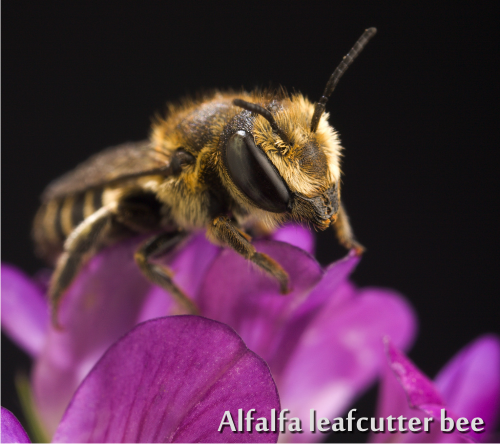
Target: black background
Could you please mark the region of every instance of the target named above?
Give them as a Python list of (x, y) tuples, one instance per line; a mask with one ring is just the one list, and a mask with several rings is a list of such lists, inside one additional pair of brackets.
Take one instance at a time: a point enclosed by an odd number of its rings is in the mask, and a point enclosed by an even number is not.
[[(485, 332), (499, 332), (498, 252), (499, 50), (498, 15), (495, 2), (332, 2), (220, 3), (198, 2), (15, 2), (3, 2), (3, 73), (2, 259), (33, 273), (43, 265), (33, 255), (29, 231), (40, 193), (48, 182), (106, 146), (147, 137), (151, 115), (164, 110), (166, 102), (205, 89), (283, 85), (290, 90), (300, 90), (312, 100), (318, 99), (331, 72), (367, 26), (376, 26), (379, 32), (341, 81), (327, 108), (345, 146), (343, 198), (349, 211), (355, 232), (368, 251), (352, 278), (359, 284), (392, 287), (407, 296), (419, 314), (420, 332), (410, 356), (431, 377), (465, 344)], [(11, 384), (16, 370), (28, 368), (29, 360), (2, 336), (2, 404), (20, 414)], [(337, 245), (332, 231), (319, 235), (318, 258), (325, 264), (345, 254)], [(369, 412), (375, 391), (358, 405)]]

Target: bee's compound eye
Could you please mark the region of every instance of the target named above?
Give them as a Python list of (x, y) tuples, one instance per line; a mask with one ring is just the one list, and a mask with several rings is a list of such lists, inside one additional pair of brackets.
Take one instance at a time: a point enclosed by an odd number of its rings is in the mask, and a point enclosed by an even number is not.
[(279, 213), (287, 211), (290, 198), (289, 192), (283, 180), (264, 152), (256, 146), (252, 136), (244, 131), (237, 131), (229, 140), (225, 152), (225, 164), (233, 182), (242, 192), (260, 208), (270, 212)]

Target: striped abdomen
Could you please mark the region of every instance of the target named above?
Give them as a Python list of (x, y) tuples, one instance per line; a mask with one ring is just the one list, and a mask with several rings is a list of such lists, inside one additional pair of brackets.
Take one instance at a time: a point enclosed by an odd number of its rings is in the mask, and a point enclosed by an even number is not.
[(36, 246), (37, 253), (43, 258), (53, 262), (61, 252), (65, 240), (74, 229), (86, 218), (102, 207), (103, 203), (102, 200), (103, 192), (103, 188), (94, 188), (81, 193), (73, 194), (60, 198), (50, 200), (42, 204), (35, 218), (33, 230), (33, 235)]

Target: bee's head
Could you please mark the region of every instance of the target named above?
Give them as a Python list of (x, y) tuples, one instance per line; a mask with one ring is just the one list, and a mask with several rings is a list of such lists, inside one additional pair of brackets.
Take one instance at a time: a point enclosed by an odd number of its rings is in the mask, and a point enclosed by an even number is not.
[(339, 160), (341, 147), (336, 133), (327, 121), (325, 106), (339, 80), (353, 61), (376, 32), (376, 28), (368, 28), (344, 58), (331, 76), (320, 99), (314, 106), (301, 95), (271, 100), (255, 97), (257, 104), (238, 99), (233, 100), (234, 105), (243, 109), (227, 127), (222, 139), (222, 156), (226, 174), (233, 185), (237, 187), (236, 197), (251, 206), (275, 216), (267, 219), (278, 221), (289, 218), (307, 221), (320, 229), (325, 229), (335, 220), (340, 206), (340, 175)]
[(247, 102), (237, 98), (232, 103), (242, 109), (228, 126), (221, 140), (222, 163), (228, 180), (234, 185), (233, 194), (246, 209), (266, 212), (269, 220), (279, 222), (288, 219), (302, 220), (310, 223), (320, 229), (325, 229), (335, 220), (339, 207), (340, 198), (338, 185), (340, 177), (339, 159), (341, 147), (336, 133), (327, 121), (327, 115), (323, 115), (315, 132), (310, 128), (315, 107), (300, 94), (294, 96), (271, 100), (254, 98), (262, 104)]

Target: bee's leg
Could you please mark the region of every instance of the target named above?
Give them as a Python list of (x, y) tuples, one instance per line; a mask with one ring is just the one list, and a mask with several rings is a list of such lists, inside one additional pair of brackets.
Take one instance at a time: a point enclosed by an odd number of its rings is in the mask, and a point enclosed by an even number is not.
[(161, 233), (152, 237), (139, 247), (135, 254), (135, 260), (141, 270), (149, 280), (165, 289), (172, 295), (182, 308), (191, 314), (199, 314), (198, 306), (172, 281), (173, 273), (166, 267), (151, 263), (149, 259), (167, 252), (171, 250), (185, 238), (187, 234), (180, 232), (172, 233)]
[(337, 214), (337, 218), (333, 225), (336, 232), (337, 237), (341, 245), (348, 249), (354, 249), (358, 255), (362, 254), (364, 252), (365, 248), (356, 240), (349, 222), (348, 216), (342, 204), (340, 206), (339, 212)]
[(78, 225), (65, 241), (64, 247), (64, 251), (59, 258), (54, 272), (52, 276), (49, 291), (49, 296), (51, 308), (52, 321), (54, 326), (59, 326), (57, 318), (58, 309), (63, 293), (71, 283), (78, 272), (90, 255), (97, 247), (100, 242), (103, 233), (109, 225), (112, 217), (112, 213), (109, 207), (102, 207)]
[(285, 270), (274, 260), (265, 254), (257, 252), (251, 242), (251, 237), (241, 231), (230, 221), (225, 217), (216, 217), (213, 221), (208, 230), (208, 235), (232, 248), (238, 253), (255, 264), (279, 281), (281, 294), (285, 294), (289, 292), (289, 277)]

